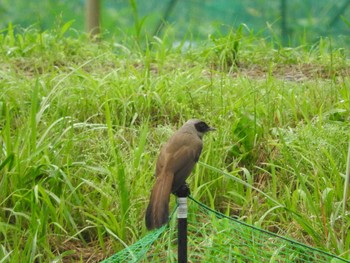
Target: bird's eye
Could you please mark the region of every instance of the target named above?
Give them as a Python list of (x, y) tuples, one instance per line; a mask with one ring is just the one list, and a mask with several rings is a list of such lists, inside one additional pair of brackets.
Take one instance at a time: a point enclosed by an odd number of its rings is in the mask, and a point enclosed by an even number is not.
[(196, 124), (195, 123), (196, 130), (200, 132), (202, 132), (202, 133), (207, 131), (209, 127), (205, 122), (200, 122)]

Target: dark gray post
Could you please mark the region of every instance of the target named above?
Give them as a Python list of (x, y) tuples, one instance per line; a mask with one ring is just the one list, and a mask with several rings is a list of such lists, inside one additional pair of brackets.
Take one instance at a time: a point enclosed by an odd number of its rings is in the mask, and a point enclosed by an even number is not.
[(188, 187), (186, 183), (185, 185), (181, 186), (176, 192), (177, 199), (178, 203), (177, 215), (178, 221), (178, 262), (181, 263), (187, 263), (187, 197), (189, 196), (190, 192), (189, 188)]

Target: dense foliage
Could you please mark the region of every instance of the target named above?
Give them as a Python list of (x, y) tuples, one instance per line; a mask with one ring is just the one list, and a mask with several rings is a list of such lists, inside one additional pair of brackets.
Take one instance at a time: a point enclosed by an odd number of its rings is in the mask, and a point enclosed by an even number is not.
[(350, 95), (349, 58), (343, 49), (332, 49), (331, 40), (322, 39), (313, 47), (283, 48), (264, 39), (257, 38), (243, 27), (222, 37), (213, 37), (203, 42), (191, 43), (184, 41), (177, 47), (173, 46), (172, 30), (167, 30), (163, 38), (152, 38), (142, 45), (132, 39), (93, 42), (81, 34), (74, 38), (64, 36), (69, 28), (67, 24), (55, 30), (42, 32), (32, 28), (15, 32), (11, 25), (0, 35), (0, 183), (0, 257), (5, 262), (44, 262), (58, 260), (97, 261), (134, 242), (146, 232), (143, 217), (153, 179), (154, 166), (159, 147), (177, 127), (191, 117), (201, 118), (217, 128), (217, 132), (206, 137), (200, 162), (189, 181), (193, 196), (212, 207), (247, 222), (349, 258), (350, 234), (349, 199), (345, 182), (349, 137)]

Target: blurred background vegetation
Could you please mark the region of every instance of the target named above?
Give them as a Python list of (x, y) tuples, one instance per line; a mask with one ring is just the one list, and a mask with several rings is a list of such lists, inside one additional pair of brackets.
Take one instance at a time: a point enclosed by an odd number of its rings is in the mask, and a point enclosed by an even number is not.
[[(193, 0), (189, 1), (167, 0), (162, 1), (154, 0), (145, 1), (137, 0), (106, 0), (100, 1), (101, 7), (101, 32), (104, 37), (114, 36), (118, 37), (122, 34), (134, 35), (141, 39), (147, 36), (159, 35), (162, 33), (160, 29), (162, 23), (170, 24), (174, 30), (176, 39), (181, 40), (185, 39), (198, 40), (205, 38), (210, 34), (227, 33), (232, 27), (237, 28), (240, 24), (244, 24), (256, 34), (277, 39), (285, 46), (289, 45), (293, 46), (298, 45), (315, 43), (321, 37), (332, 37), (336, 45), (343, 46), (349, 45), (347, 39), (350, 29), (350, 0), (296, 0), (292, 1), (282, 0), (269, 1), (263, 0), (230, 1), (224, 0)], [(43, 30), (50, 29), (60, 24), (72, 21), (72, 28), (78, 31), (84, 31), (85, 9), (86, 0), (42, 0), (38, 1), (10, 0), (1, 0), (0, 5), (0, 28), (6, 28), (9, 22), (17, 26), (25, 28), (34, 25)], [(70, 30), (71, 35), (74, 30)]]

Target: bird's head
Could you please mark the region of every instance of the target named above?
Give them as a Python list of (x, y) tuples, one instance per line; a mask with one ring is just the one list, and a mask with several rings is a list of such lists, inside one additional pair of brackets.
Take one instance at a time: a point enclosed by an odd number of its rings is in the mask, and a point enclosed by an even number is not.
[(204, 134), (210, 131), (215, 131), (216, 129), (212, 127), (211, 127), (205, 122), (201, 120), (197, 119), (191, 119), (184, 124), (187, 125), (193, 126), (199, 137), (202, 138)]

